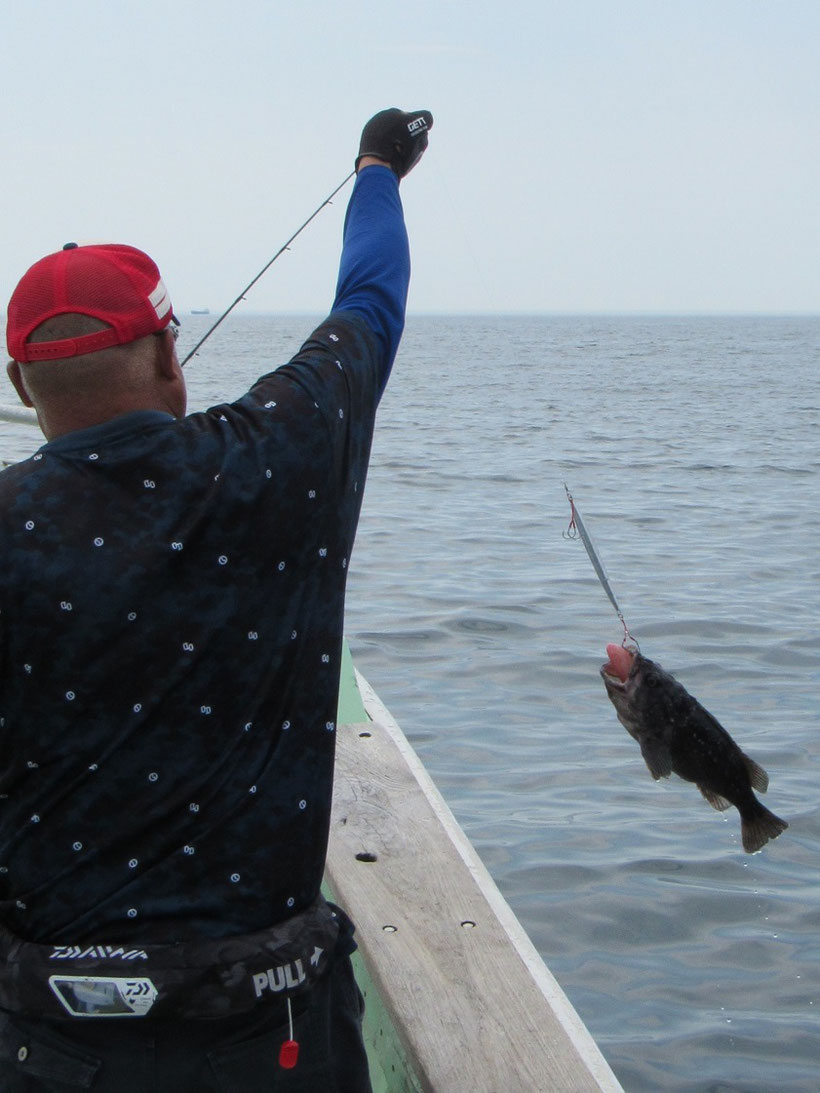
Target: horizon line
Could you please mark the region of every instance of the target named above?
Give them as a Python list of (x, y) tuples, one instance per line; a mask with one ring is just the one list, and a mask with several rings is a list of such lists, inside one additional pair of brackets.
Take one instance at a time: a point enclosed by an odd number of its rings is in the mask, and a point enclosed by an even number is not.
[[(728, 309), (703, 310), (640, 309), (560, 310), (508, 310), (460, 309), (448, 310), (408, 309), (406, 318), (420, 317), (464, 318), (473, 317), (513, 318), (611, 317), (710, 318), (820, 318), (820, 311), (790, 310), (750, 310)], [(328, 311), (317, 309), (294, 309), (286, 310), (264, 309), (244, 309), (233, 313), (237, 317), (311, 317), (328, 315)], [(218, 308), (205, 312), (199, 309), (179, 310), (184, 317), (217, 318), (222, 311)]]

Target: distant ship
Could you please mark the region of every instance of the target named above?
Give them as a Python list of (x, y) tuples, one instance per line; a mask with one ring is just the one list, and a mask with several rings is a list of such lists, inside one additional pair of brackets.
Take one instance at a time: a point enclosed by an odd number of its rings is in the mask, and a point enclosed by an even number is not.
[(203, 308), (201, 309), (191, 309), (191, 315), (209, 315), (210, 313), (209, 308)]

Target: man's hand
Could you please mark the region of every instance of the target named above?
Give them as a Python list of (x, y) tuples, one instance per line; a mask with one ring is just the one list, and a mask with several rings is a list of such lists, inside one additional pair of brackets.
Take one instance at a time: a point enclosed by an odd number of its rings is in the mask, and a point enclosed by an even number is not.
[(428, 132), (433, 124), (432, 114), (425, 110), (405, 112), (392, 108), (380, 112), (368, 121), (362, 132), (358, 156), (356, 160), (356, 171), (361, 168), (364, 159), (375, 159), (391, 167), (401, 180), (418, 161), (428, 145)]

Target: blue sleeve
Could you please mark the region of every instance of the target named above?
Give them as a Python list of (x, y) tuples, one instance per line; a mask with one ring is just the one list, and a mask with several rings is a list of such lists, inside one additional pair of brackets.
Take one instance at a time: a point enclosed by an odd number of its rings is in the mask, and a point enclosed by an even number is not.
[(361, 315), (375, 334), (384, 354), (382, 388), (386, 384), (403, 330), (410, 273), (409, 247), (400, 198), (398, 179), (390, 168), (373, 165), (362, 169), (357, 178), (346, 214), (342, 252), (333, 311), (354, 311)]

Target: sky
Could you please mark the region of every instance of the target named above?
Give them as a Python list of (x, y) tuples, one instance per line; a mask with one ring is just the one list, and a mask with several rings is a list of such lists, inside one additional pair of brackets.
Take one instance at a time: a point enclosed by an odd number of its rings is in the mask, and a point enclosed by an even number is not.
[[(362, 125), (382, 107), (429, 108), (435, 119), (427, 154), (401, 187), (413, 258), (409, 312), (416, 313), (820, 313), (820, 4), (815, 0), (457, 0), (358, 0), (349, 6), (336, 0), (162, 0), (70, 0), (4, 3), (0, 29), (2, 211), (1, 310), (26, 267), (68, 241), (126, 241), (147, 250), (159, 264), (180, 317), (193, 308), (225, 308), (352, 169)], [(239, 308), (254, 311), (324, 313), (332, 301), (348, 185), (262, 278)]]

